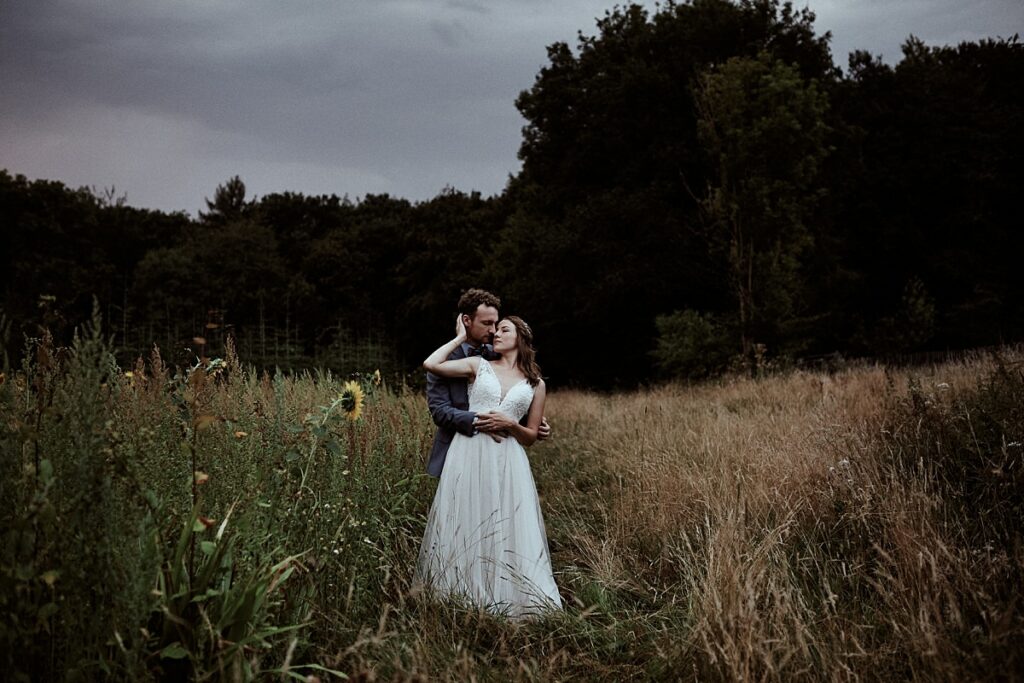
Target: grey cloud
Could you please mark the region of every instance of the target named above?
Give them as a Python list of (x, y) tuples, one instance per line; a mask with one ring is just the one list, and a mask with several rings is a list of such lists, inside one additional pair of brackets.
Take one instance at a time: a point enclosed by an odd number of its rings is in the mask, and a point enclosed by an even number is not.
[[(0, 168), (99, 186), (114, 184), (158, 208), (196, 208), (217, 182), (238, 172), (259, 193), (281, 190), (359, 194), (386, 191), (413, 199), (429, 198), (446, 185), (497, 193), (516, 169), (522, 120), (513, 104), (519, 91), (529, 87), (546, 60), (545, 47), (558, 39), (573, 44), (578, 30), (593, 34), (595, 19), (614, 3), (603, 0), (309, 0), (287, 4), (274, 0), (134, 0), (129, 4), (98, 0), (4, 0), (0, 5)], [(811, 7), (818, 12), (817, 30), (834, 30), (834, 55), (842, 65), (848, 49), (865, 48), (898, 59), (898, 46), (912, 31), (930, 43), (974, 31), (990, 36), (1023, 28), (1018, 0), (986, 0), (968, 5), (955, 0), (818, 0)]]
[(887, 63), (894, 64), (901, 59), (901, 46), (912, 33), (930, 45), (954, 45), (962, 41), (998, 36), (1007, 37), (1024, 30), (1024, 3), (1019, 0), (983, 0), (971, 2), (960, 0), (818, 0), (809, 6), (817, 15), (816, 26), (819, 31), (831, 30), (833, 34), (832, 44), (834, 61), (845, 68), (850, 51), (861, 49), (883, 57)]
[(491, 9), (479, 3), (468, 0), (448, 0), (446, 6), (451, 8), (463, 10), (474, 13), (486, 15), (491, 13)]
[(448, 21), (432, 20), (430, 23), (431, 29), (441, 40), (445, 45), (451, 48), (457, 48), (466, 42), (472, 36), (467, 28), (459, 20)]

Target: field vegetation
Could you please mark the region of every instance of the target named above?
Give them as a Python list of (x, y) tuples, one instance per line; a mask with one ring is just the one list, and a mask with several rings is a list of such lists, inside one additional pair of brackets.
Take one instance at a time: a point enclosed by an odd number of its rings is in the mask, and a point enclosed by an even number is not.
[(0, 388), (0, 651), (10, 680), (587, 680), (1010, 680), (1024, 675), (1024, 553), (1019, 536), (1024, 500), (1024, 359), (1019, 350), (900, 371), (876, 365), (660, 386), (626, 393), (554, 392), (547, 408), (555, 437), (530, 451), (545, 514), (556, 574), (567, 610), (520, 624), (461, 605), (433, 603), (412, 589), (411, 576), (435, 482), (422, 472), (433, 429), (421, 393), (367, 375), (351, 379), (324, 374), (259, 374), (232, 354), (172, 373), (155, 352), (130, 369), (119, 368), (95, 322), (68, 349), (37, 339), (21, 368), (5, 367)]

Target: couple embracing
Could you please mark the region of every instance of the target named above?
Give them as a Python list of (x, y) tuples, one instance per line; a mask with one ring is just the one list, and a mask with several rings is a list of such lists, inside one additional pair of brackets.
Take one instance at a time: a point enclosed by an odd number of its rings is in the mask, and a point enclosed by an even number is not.
[(440, 597), (454, 597), (514, 618), (535, 615), (545, 609), (560, 608), (561, 602), (553, 576), (545, 530), (536, 488), (524, 447), (547, 437), (550, 431), (543, 415), (546, 389), (535, 360), (531, 328), (518, 316), (499, 317), (500, 299), (485, 290), (470, 289), (459, 299), (455, 338), (435, 350), (423, 363), (428, 373), (428, 405), (438, 429), (426, 471), (440, 478), (427, 523), (416, 572), (416, 582)]

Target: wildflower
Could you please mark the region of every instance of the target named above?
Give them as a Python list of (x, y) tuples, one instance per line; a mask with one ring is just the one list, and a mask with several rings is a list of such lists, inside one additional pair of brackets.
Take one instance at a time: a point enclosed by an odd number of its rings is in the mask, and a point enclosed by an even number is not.
[(124, 377), (130, 380), (134, 378), (134, 372), (132, 371), (127, 371), (124, 373)]
[(375, 386), (379, 386), (382, 380), (381, 375), (379, 369), (375, 369), (373, 376), (373, 382)]
[(239, 439), (246, 437), (248, 435), (247, 432), (239, 430), (234, 432), (234, 436)]
[(226, 362), (220, 358), (214, 358), (207, 363), (206, 371), (209, 375), (214, 376), (218, 375), (227, 368)]
[(345, 382), (342, 392), (339, 397), (339, 401), (349, 420), (354, 421), (358, 419), (362, 411), (364, 396), (363, 390), (357, 382), (353, 381)]
[(194, 476), (195, 481), (196, 485), (202, 485), (206, 483), (209, 479), (209, 475), (207, 473), (200, 471), (195, 471)]

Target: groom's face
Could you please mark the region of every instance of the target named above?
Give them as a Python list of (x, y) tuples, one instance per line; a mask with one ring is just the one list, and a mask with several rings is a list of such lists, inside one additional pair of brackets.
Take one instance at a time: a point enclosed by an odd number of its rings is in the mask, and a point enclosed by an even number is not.
[(492, 342), (498, 320), (498, 310), (494, 307), (480, 304), (473, 316), (465, 316), (464, 321), (467, 331), (467, 337), (470, 342), (476, 345)]

